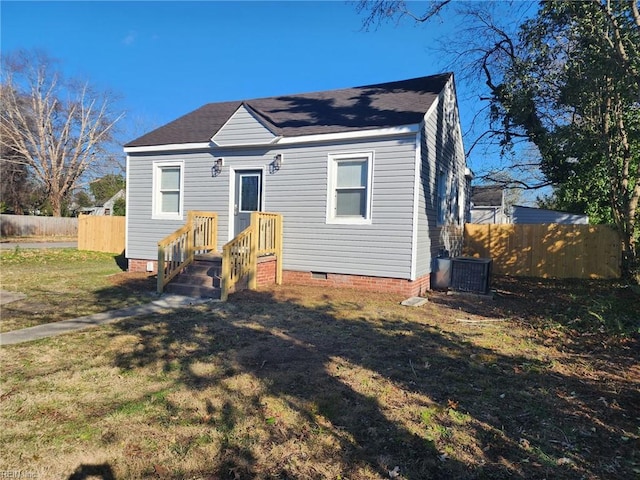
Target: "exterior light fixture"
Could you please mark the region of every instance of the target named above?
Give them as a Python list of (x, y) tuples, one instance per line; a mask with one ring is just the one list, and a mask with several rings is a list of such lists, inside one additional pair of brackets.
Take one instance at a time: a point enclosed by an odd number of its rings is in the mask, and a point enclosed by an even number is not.
[(224, 159), (222, 158), (217, 158), (215, 162), (211, 169), (212, 178), (217, 176), (221, 174), (222, 168), (224, 164)]
[(276, 171), (280, 169), (283, 162), (283, 158), (282, 154), (279, 153), (274, 156), (273, 165), (275, 171), (276, 169)]

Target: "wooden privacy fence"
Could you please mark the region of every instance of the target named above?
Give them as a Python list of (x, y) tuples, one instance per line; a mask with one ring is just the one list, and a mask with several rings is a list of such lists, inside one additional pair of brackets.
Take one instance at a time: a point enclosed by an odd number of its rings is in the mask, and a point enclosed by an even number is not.
[(114, 253), (121, 254), (125, 249), (125, 217), (121, 216), (103, 216), (81, 215), (78, 219), (78, 250), (84, 250)]
[(554, 224), (530, 225), (510, 224), (488, 225), (466, 224), (464, 236), (464, 255), (480, 257), (489, 257), (493, 259), (493, 272), (498, 274), (518, 276), (565, 278), (619, 278), (622, 252), (620, 237), (615, 230), (603, 225), (566, 225)]
[(37, 216), (25, 215), (14, 215), (0, 214), (0, 234), (3, 236), (66, 236), (75, 237), (78, 233), (78, 218)]

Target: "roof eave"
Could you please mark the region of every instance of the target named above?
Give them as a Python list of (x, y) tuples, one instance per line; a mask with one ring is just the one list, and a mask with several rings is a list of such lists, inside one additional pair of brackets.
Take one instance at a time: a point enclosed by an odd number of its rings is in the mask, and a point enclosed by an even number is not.
[(280, 138), (275, 144), (280, 145), (288, 145), (304, 143), (323, 142), (338, 140), (360, 139), (378, 137), (386, 137), (413, 134), (420, 132), (420, 124), (410, 124), (401, 126), (381, 128), (348, 131), (329, 133), (324, 133), (294, 136), (288, 136)]
[(215, 146), (212, 142), (199, 142), (195, 143), (189, 143), (167, 144), (154, 145), (134, 146), (124, 146), (124, 153), (149, 153), (156, 152), (179, 151), (208, 150)]
[[(417, 134), (420, 130), (420, 124), (410, 124), (401, 126), (342, 132), (325, 133), (296, 136), (283, 136), (275, 137), (271, 142), (252, 145), (243, 144), (236, 147), (269, 146), (281, 146), (320, 142), (324, 143), (334, 141), (390, 137)], [(177, 151), (190, 151), (207, 150), (215, 148), (221, 148), (214, 142), (204, 142), (200, 143), (189, 143), (160, 145), (138, 146), (128, 146), (124, 148), (125, 153), (147, 153)], [(225, 145), (224, 148), (234, 148), (234, 145)]]

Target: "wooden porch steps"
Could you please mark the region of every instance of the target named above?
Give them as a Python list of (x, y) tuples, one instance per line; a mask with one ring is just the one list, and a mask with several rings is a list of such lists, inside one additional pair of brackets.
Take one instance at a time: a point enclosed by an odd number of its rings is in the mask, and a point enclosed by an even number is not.
[(214, 254), (205, 254), (203, 255), (196, 255), (193, 262), (182, 272), (173, 279), (164, 289), (168, 292), (183, 295), (219, 299), (221, 296), (221, 277), (222, 256)]

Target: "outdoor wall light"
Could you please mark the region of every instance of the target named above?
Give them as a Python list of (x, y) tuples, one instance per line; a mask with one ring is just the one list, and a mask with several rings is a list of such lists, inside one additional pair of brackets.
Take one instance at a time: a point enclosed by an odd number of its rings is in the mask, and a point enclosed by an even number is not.
[(224, 164), (224, 159), (222, 158), (217, 158), (215, 162), (211, 169), (212, 178), (217, 176), (221, 174), (222, 168)]
[(283, 162), (283, 158), (282, 154), (277, 154), (274, 156), (273, 165), (273, 166), (276, 171), (280, 169)]

